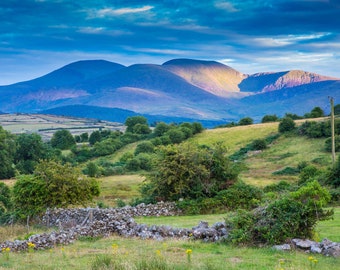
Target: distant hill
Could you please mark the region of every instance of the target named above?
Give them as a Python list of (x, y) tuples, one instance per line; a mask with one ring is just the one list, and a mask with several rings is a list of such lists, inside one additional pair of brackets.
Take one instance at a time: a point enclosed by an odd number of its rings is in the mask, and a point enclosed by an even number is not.
[(179, 117), (172, 117), (160, 115), (154, 115), (142, 114), (127, 110), (115, 108), (108, 108), (92, 106), (80, 105), (71, 105), (69, 106), (59, 107), (52, 109), (41, 111), (40, 113), (44, 114), (48, 114), (64, 116), (71, 116), (97, 119), (122, 123), (124, 123), (127, 118), (139, 115), (143, 116), (147, 118), (150, 125), (159, 122), (171, 123), (194, 122), (201, 122), (205, 128), (211, 128), (222, 124), (226, 122), (224, 121), (204, 120)]
[(280, 116), (286, 112), (303, 113), (310, 111), (314, 106), (319, 106), (329, 112), (329, 106), (328, 95), (333, 96), (336, 103), (340, 100), (339, 79), (297, 70), (278, 72), (257, 73), (252, 75), (244, 74), (230, 67), (214, 61), (207, 61), (188, 59), (173, 59), (161, 65), (147, 64), (135, 64), (127, 67), (119, 64), (102, 60), (81, 61), (70, 64), (39, 78), (6, 86), (0, 86), (0, 110), (7, 113), (24, 112), (29, 113), (55, 111), (59, 113), (68, 111), (69, 115), (98, 118), (111, 116), (116, 118), (107, 120), (120, 122), (119, 117), (124, 113), (102, 112), (108, 109), (120, 109), (130, 111), (137, 114), (177, 119), (191, 119), (218, 122), (236, 121), (245, 116), (249, 116), (259, 121), (263, 115), (276, 113)]

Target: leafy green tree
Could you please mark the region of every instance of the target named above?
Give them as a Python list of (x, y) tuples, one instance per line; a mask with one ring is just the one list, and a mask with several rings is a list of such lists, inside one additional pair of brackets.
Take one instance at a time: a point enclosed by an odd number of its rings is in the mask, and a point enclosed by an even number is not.
[(101, 135), (100, 131), (96, 131), (92, 132), (89, 138), (89, 141), (90, 145), (94, 145), (96, 142), (100, 142), (102, 138), (101, 139)]
[(88, 142), (89, 138), (89, 136), (87, 132), (83, 132), (85, 133), (80, 134), (80, 141), (83, 142)]
[(59, 130), (54, 133), (51, 139), (51, 143), (52, 147), (54, 147), (63, 150), (69, 149), (76, 144), (74, 137), (72, 135), (69, 130), (61, 129), (63, 130)]
[(311, 110), (310, 115), (310, 117), (314, 118), (323, 117), (325, 116), (324, 111), (319, 107), (315, 107)]
[(138, 123), (134, 125), (132, 129), (133, 131), (133, 133), (140, 134), (150, 134), (151, 132), (151, 130), (147, 124), (144, 124)]
[(113, 139), (109, 138), (98, 142), (97, 141), (93, 147), (94, 155), (97, 156), (103, 156), (112, 154), (117, 150), (123, 146), (123, 145), (119, 140), (115, 140)]
[[(175, 144), (180, 143), (185, 140), (185, 135), (181, 130), (177, 128), (172, 128), (174, 129), (170, 129), (165, 135), (169, 137), (170, 141)], [(163, 135), (162, 137), (164, 137)]]
[(134, 116), (132, 117), (128, 117), (125, 122), (126, 127), (127, 125), (126, 132), (129, 132), (134, 133), (134, 129), (135, 125), (139, 124), (144, 125), (148, 125), (147, 123), (147, 119), (145, 117), (141, 116)]
[(13, 188), (13, 195), (14, 207), (21, 215), (23, 217), (30, 215), (40, 214), (48, 208), (59, 207), (66, 207), (70, 205), (85, 205), (85, 203), (92, 201), (93, 197), (99, 195), (99, 186), (97, 181), (92, 178), (87, 178), (82, 174), (78, 168), (74, 168), (69, 164), (61, 164), (60, 162), (52, 161), (41, 161), (36, 167), (35, 172), (31, 175), (23, 175), (18, 178)]
[(10, 210), (12, 204), (11, 201), (11, 193), (10, 189), (5, 183), (1, 182), (0, 183), (0, 216), (9, 210)]
[(274, 114), (275, 115), (266, 115), (262, 118), (261, 123), (275, 122), (279, 121), (279, 120), (278, 116)]
[(134, 154), (137, 155), (140, 153), (153, 153), (155, 148), (155, 146), (149, 141), (144, 141), (146, 142), (142, 142), (138, 144), (135, 150)]
[(303, 117), (296, 114), (290, 113), (285, 113), (285, 116), (283, 117), (288, 117), (294, 120), (302, 119)]
[(295, 124), (294, 120), (292, 118), (288, 117), (284, 117), (284, 119), (283, 117), (279, 124), (278, 131), (281, 133), (289, 132), (294, 130), (296, 125)]
[(327, 178), (327, 184), (328, 184), (336, 188), (340, 187), (340, 156), (339, 156), (334, 167), (335, 168), (332, 168)]
[(195, 122), (193, 122), (192, 125), (192, 130), (194, 135), (202, 132), (204, 129), (201, 123)]
[(15, 158), (16, 167), (21, 173), (26, 174), (31, 174), (33, 171), (35, 166), (40, 159), (45, 159), (47, 156), (47, 147), (43, 142), (41, 136), (35, 133), (31, 134), (21, 134), (16, 137), (16, 146), (17, 144)]
[(154, 132), (155, 135), (159, 137), (164, 135), (171, 127), (165, 123), (163, 122), (159, 122), (155, 127), (153, 132)]
[(6, 131), (0, 126), (0, 165), (1, 163), (0, 170), (0, 179), (4, 179), (13, 177), (15, 173), (14, 174), (14, 169), (13, 165), (16, 148), (15, 139), (14, 135)]
[(338, 104), (334, 106), (334, 114), (336, 115), (340, 115), (340, 104)]
[(155, 168), (153, 172), (147, 176), (147, 180), (142, 190), (143, 194), (145, 198), (152, 198), (155, 200), (165, 200), (169, 201), (177, 200), (181, 198), (188, 199), (196, 199), (202, 197), (212, 197), (219, 191), (228, 187), (237, 180), (238, 172), (235, 166), (225, 155), (225, 149), (221, 144), (217, 145), (213, 148), (201, 147), (197, 145), (186, 144), (184, 145), (174, 145), (166, 146), (161, 148), (158, 157), (155, 161)]
[(99, 169), (97, 165), (93, 162), (88, 162), (86, 165), (85, 173), (91, 177), (97, 177), (99, 173)]
[(245, 117), (245, 118), (240, 119), (238, 123), (238, 125), (250, 125), (254, 123), (253, 119), (249, 117)]

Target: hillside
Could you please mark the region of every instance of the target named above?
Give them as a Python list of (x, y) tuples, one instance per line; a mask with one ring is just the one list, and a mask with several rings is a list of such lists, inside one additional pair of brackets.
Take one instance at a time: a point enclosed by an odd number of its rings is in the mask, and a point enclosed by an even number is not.
[[(332, 96), (336, 101), (340, 100), (339, 79), (299, 70), (259, 73), (248, 75), (215, 61), (207, 61), (188, 59), (173, 59), (161, 65), (151, 64), (136, 64), (127, 67), (119, 64), (102, 60), (80, 61), (68, 65), (39, 78), (6, 86), (0, 86), (0, 111), (7, 113), (36, 113), (53, 109), (55, 113), (62, 114), (63, 109), (58, 109), (77, 105), (128, 110), (138, 114), (145, 114), (158, 116), (226, 122), (237, 121), (242, 117), (249, 116), (258, 121), (266, 114), (273, 113), (281, 116), (288, 112), (294, 112), (303, 114), (316, 106), (323, 108), (329, 114), (329, 103), (328, 96)], [(100, 110), (96, 110), (98, 114), (88, 111), (82, 107), (74, 107), (72, 112), (77, 113), (76, 108), (80, 108), (82, 116), (88, 117), (101, 118)], [(118, 122), (118, 119), (110, 119)]]

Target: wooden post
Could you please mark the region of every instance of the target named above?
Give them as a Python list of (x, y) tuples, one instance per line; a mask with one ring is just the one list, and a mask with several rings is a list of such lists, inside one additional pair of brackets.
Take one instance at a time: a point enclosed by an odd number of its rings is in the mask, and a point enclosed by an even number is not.
[(333, 169), (335, 166), (336, 161), (335, 150), (335, 132), (334, 115), (334, 101), (333, 97), (330, 97), (331, 111), (331, 131), (332, 149), (332, 159)]

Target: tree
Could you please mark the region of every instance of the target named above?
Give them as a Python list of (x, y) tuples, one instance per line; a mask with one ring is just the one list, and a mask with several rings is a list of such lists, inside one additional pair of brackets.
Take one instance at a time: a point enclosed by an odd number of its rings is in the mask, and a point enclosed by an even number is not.
[(31, 174), (34, 170), (34, 168), (38, 161), (47, 157), (47, 147), (43, 142), (41, 136), (35, 133), (31, 134), (21, 134), (16, 137), (16, 146), (17, 144), (15, 158), (16, 167), (21, 173), (26, 174)]
[(80, 170), (71, 166), (70, 164), (61, 164), (60, 162), (52, 161), (41, 161), (36, 167), (35, 172), (31, 175), (23, 175), (18, 178), (13, 188), (13, 199), (15, 209), (24, 217), (30, 215), (40, 214), (48, 208), (61, 207), (66, 207), (70, 205), (85, 205), (85, 203), (92, 201), (93, 197), (99, 195), (99, 186), (97, 181), (92, 178), (88, 178), (81, 174)]
[(1, 163), (0, 170), (0, 179), (4, 179), (13, 177), (14, 175), (14, 169), (13, 165), (16, 148), (15, 139), (14, 135), (6, 131), (0, 126), (0, 165)]
[(127, 125), (126, 132), (129, 132), (134, 133), (134, 126), (138, 124), (145, 125), (147, 125), (147, 119), (145, 117), (141, 116), (135, 116), (131, 117), (128, 117), (125, 122), (126, 127)]
[(278, 116), (274, 114), (275, 115), (266, 115), (262, 118), (261, 123), (276, 122), (279, 120)]
[(72, 135), (69, 130), (61, 129), (63, 130), (59, 130), (54, 133), (51, 139), (51, 143), (52, 147), (54, 147), (63, 150), (69, 149), (76, 144), (74, 137)]
[(142, 190), (143, 194), (145, 198), (153, 198), (153, 200), (165, 200), (170, 201), (177, 200), (181, 198), (188, 199), (195, 199), (203, 197), (211, 197), (217, 194), (217, 192), (226, 188), (236, 181), (238, 175), (238, 171), (235, 166), (225, 155), (225, 148), (219, 144), (212, 148), (202, 147), (190, 144), (173, 145), (162, 147), (158, 153), (158, 158), (154, 161), (155, 170), (147, 176), (147, 180)]
[(240, 119), (240, 121), (238, 123), (238, 125), (250, 125), (254, 123), (252, 122), (254, 122), (252, 118), (248, 117), (247, 117)]
[(295, 123), (293, 119), (289, 117), (285, 117), (280, 121), (278, 129), (280, 133), (284, 133), (286, 132), (293, 131), (295, 128)]
[(340, 104), (338, 104), (334, 106), (334, 115), (340, 115)]
[(155, 135), (159, 137), (164, 135), (171, 127), (165, 123), (163, 122), (159, 122), (154, 129), (154, 131), (153, 131)]
[(80, 134), (80, 141), (83, 142), (87, 142), (89, 140), (89, 136), (87, 132)]
[(137, 155), (140, 153), (153, 153), (155, 148), (155, 147), (150, 141), (146, 141), (144, 142), (140, 142), (142, 143), (138, 144), (135, 150), (134, 154)]
[(319, 107), (315, 107), (311, 110), (310, 115), (311, 118), (316, 118), (325, 116), (324, 113), (324, 111)]
[(94, 145), (96, 142), (100, 142), (101, 140), (101, 133), (99, 131), (95, 131), (93, 132), (92, 132), (89, 138), (89, 141), (90, 145)]

